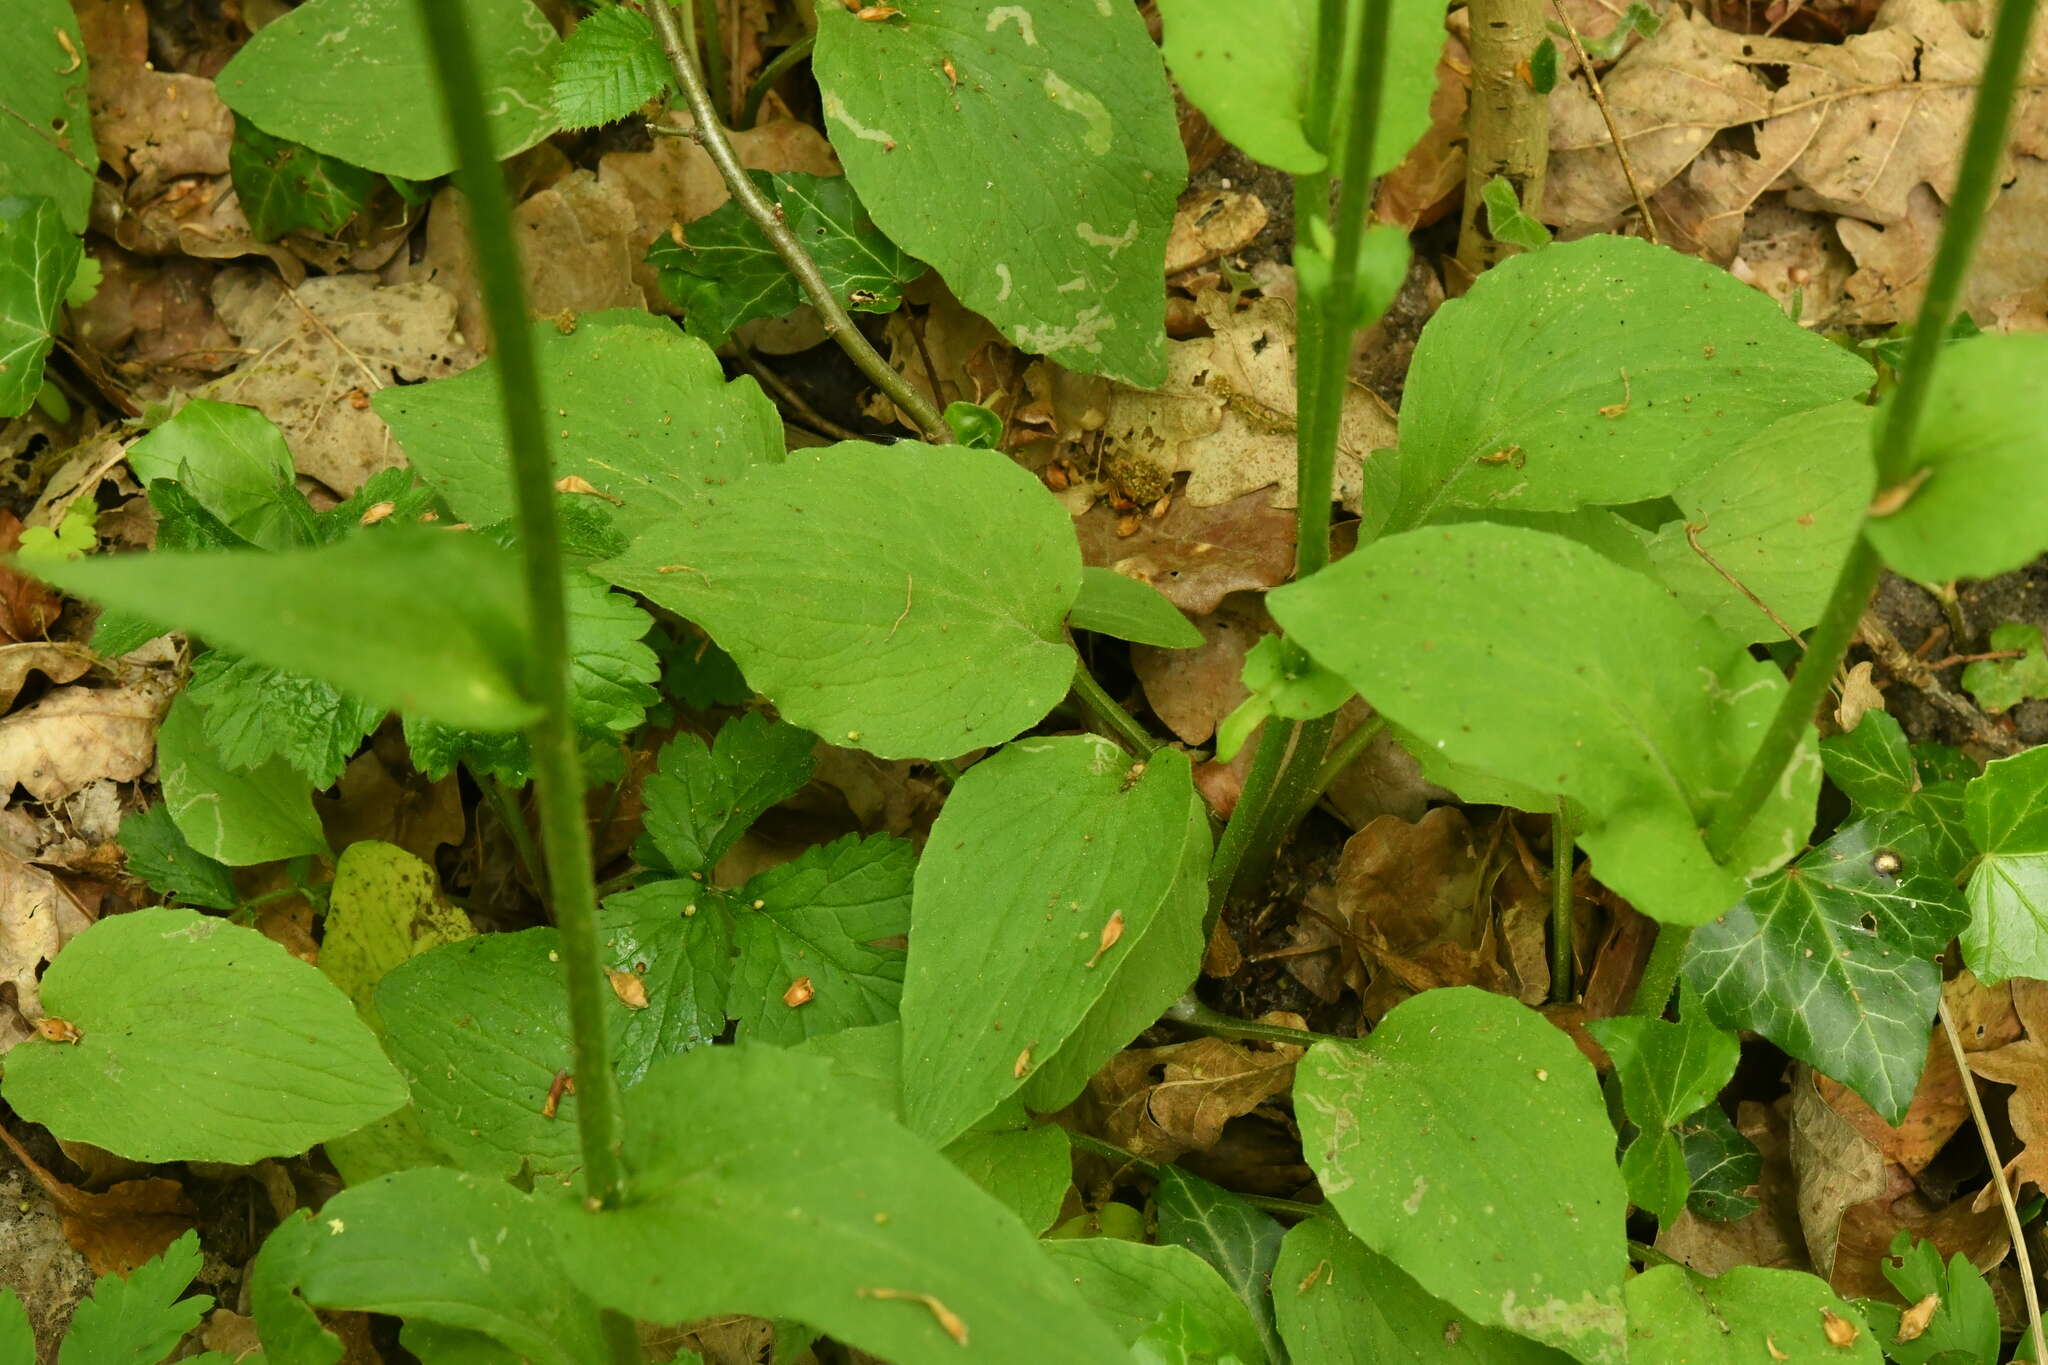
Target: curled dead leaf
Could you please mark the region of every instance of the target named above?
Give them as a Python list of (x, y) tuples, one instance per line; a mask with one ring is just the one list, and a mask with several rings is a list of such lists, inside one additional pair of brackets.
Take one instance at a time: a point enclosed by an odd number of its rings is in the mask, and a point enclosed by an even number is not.
[(1925, 1333), (1941, 1303), (1940, 1294), (1930, 1293), (1918, 1300), (1901, 1315), (1898, 1329), (1894, 1339), (1898, 1344), (1915, 1340)]
[(790, 982), (781, 997), (784, 1004), (791, 1008), (797, 1008), (811, 1001), (817, 995), (811, 976), (800, 976)]
[(1101, 931), (1097, 949), (1084, 966), (1094, 968), (1101, 959), (1121, 938), (1124, 927), (1124, 920), (1121, 911), (1113, 912)]
[(646, 1009), (649, 1003), (646, 985), (643, 978), (631, 972), (608, 969), (606, 975), (613, 992), (626, 1007), (632, 1010)]
[(1860, 1329), (1853, 1323), (1829, 1309), (1821, 1309), (1823, 1333), (1831, 1345), (1841, 1349), (1854, 1344), (1860, 1334)]

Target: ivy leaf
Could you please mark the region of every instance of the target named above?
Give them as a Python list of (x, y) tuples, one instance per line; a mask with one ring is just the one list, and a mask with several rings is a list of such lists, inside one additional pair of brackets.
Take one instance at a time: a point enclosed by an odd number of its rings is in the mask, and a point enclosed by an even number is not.
[(234, 138), (229, 149), (229, 169), (252, 236), (267, 243), (299, 229), (323, 237), (335, 237), (364, 206), (383, 179), (373, 172), (267, 133), (243, 116), (236, 114)]
[(213, 650), (195, 659), (187, 695), (203, 710), (202, 730), (207, 742), (224, 763), (242, 770), (256, 769), (279, 758), (319, 790), (337, 782), (348, 759), (383, 720), (386, 711), (346, 696), (327, 683)]
[[(270, 134), (369, 170), (413, 180), (432, 180), (456, 169), (458, 158), (452, 136), (435, 102), (436, 76), (425, 28), (409, 0), (311, 0), (263, 26), (216, 76), (216, 91), (229, 107)], [(557, 40), (554, 28), (529, 0), (461, 0), (475, 44), (492, 147), (503, 159), (546, 138), (558, 126), (548, 96)], [(347, 77), (337, 80), (336, 43), (346, 42)]]
[(1161, 1168), (1155, 1194), (1158, 1237), (1162, 1244), (1185, 1246), (1213, 1267), (1243, 1303), (1261, 1343), (1261, 1353), (1245, 1359), (1284, 1359), (1285, 1353), (1272, 1316), (1272, 1279), (1284, 1232), (1278, 1222), (1240, 1196), (1171, 1164)]
[(1971, 920), (1961, 939), (1965, 961), (1981, 980), (1992, 985), (2012, 977), (2048, 978), (2048, 748), (2036, 748), (1992, 762), (1965, 790), (1966, 817), (1970, 838), (1981, 855), (1967, 885)]
[(81, 240), (66, 224), (58, 202), (44, 195), (32, 198), (0, 198), (0, 417), (15, 417), (30, 409), (43, 382), (43, 364), (53, 342), (60, 306), (84, 255)]
[(1083, 568), (1080, 590), (1068, 618), (1073, 628), (1167, 649), (1191, 649), (1203, 644), (1202, 632), (1154, 587), (1106, 568), (1091, 566)]
[(1927, 1030), (1939, 999), (1939, 971), (1932, 960), (1968, 921), (1960, 895), (1943, 869), (1934, 836), (1912, 812), (1883, 812), (1856, 820), (1782, 872), (1760, 882), (1727, 914), (1695, 931), (1683, 972), (1721, 1027), (1757, 1031), (1795, 1057), (1853, 1089), (1890, 1124), (1902, 1120), (1925, 1062)]
[(649, 101), (672, 90), (671, 77), (647, 16), (625, 5), (612, 5), (582, 17), (555, 57), (551, 91), (553, 107), (562, 127), (573, 129), (589, 128), (626, 118)]
[[(1268, 1359), (1255, 1326), (1236, 1294), (1211, 1265), (1178, 1244), (1150, 1245), (1111, 1236), (1048, 1240), (1043, 1246), (1052, 1263), (1093, 1307), (1098, 1317), (1134, 1346), (1155, 1324), (1178, 1308), (1186, 1312), (1221, 1348), (1249, 1365)], [(1134, 1349), (1133, 1361), (1149, 1359)]]
[(1171, 219), (1187, 171), (1163, 64), (1138, 15), (1117, 4), (1105, 10), (1081, 0), (993, 8), (976, 0), (906, 0), (900, 22), (865, 22), (838, 5), (820, 11), (813, 68), (822, 91), (825, 126), (850, 181), (887, 237), (938, 269), (958, 299), (1019, 346), (1069, 367), (1150, 389), (1166, 379), (1163, 299), (1158, 286)]
[(1678, 1124), (1675, 1130), (1684, 1156), (1690, 1183), (1687, 1208), (1697, 1217), (1713, 1221), (1736, 1221), (1757, 1209), (1759, 1200), (1750, 1193), (1761, 1177), (1762, 1157), (1755, 1145), (1739, 1132), (1717, 1103), (1711, 1103)]
[(1735, 1034), (1713, 1027), (1689, 985), (1682, 990), (1678, 1022), (1632, 1015), (1589, 1022), (1587, 1029), (1613, 1059), (1628, 1119), (1643, 1130), (1663, 1130), (1705, 1107), (1732, 1078), (1741, 1050)]
[(60, 1365), (103, 1365), (108, 1362), (159, 1361), (169, 1354), (215, 1302), (211, 1295), (201, 1294), (180, 1298), (201, 1272), (202, 1259), (197, 1232), (188, 1230), (157, 1256), (125, 1276), (109, 1274), (97, 1280), (90, 1298), (78, 1304), (58, 1358)]
[(8, 116), (0, 118), (0, 165), (5, 167), (8, 193), (52, 200), (64, 231), (77, 235), (86, 229), (97, 155), (88, 109), (86, 49), (72, 5), (65, 0), (14, 0), (0, 8), (0, 49), (10, 54), (6, 100)]
[[(1270, 593), (1271, 610), (1290, 635), (1442, 760), (1535, 790), (1566, 795), (1586, 811), (1581, 839), (1604, 881), (1645, 913), (1670, 923), (1697, 924), (1721, 913), (1742, 896), (1747, 878), (1767, 872), (1791, 854), (1811, 828), (1819, 766), (1803, 753), (1725, 864), (1710, 858), (1701, 835), (1719, 798), (1732, 789), (1785, 684), (1775, 668), (1752, 659), (1743, 643), (1678, 605), (1655, 583), (1568, 539), (1516, 527), (1467, 522), (1377, 540), (1309, 579)], [(1554, 608), (1532, 617), (1503, 581), (1543, 594)]]
[[(663, 293), (684, 309), (689, 332), (718, 347), (745, 321), (788, 314), (806, 301), (802, 290), (760, 228), (737, 202), (731, 201), (689, 225), (683, 243), (668, 234), (654, 239), (645, 261), (657, 269)], [(852, 311), (891, 312), (901, 303), (901, 286), (924, 274), (925, 266), (899, 249), (877, 228), (843, 176), (822, 177), (800, 172), (750, 174), (812, 257), (832, 294)]]
[(87, 1142), (140, 1161), (205, 1160), (246, 1164), (270, 1156), (293, 1155), (390, 1113), (406, 1101), (404, 1086), (345, 997), (313, 968), (258, 933), (189, 910), (148, 909), (103, 919), (69, 942), (41, 982), (44, 1009), (80, 1031), (72, 1044), (30, 1039), (9, 1052), (3, 1095), (20, 1115), (68, 1140)]
[(1962, 1361), (1987, 1362), (1998, 1359), (2001, 1338), (2000, 1317), (1992, 1291), (1967, 1257), (1957, 1252), (1944, 1267), (1939, 1247), (1902, 1229), (1894, 1238), (1885, 1257), (1878, 1262), (1880, 1270), (1907, 1304), (1917, 1306), (1933, 1295), (1938, 1303), (1917, 1336), (1902, 1341), (1900, 1327), (1902, 1311), (1896, 1304), (1864, 1299), (1858, 1305), (1892, 1361), (1899, 1365), (1929, 1365), (1947, 1352), (1956, 1352)]
[[(1675, 1265), (1658, 1265), (1629, 1280), (1627, 1287), (1631, 1365), (1746, 1365), (1755, 1359), (1757, 1342), (1769, 1342), (1778, 1356), (1793, 1365), (1879, 1365), (1882, 1359), (1877, 1339), (1862, 1323), (1854, 1307), (1836, 1297), (1825, 1282), (1810, 1273), (1740, 1265), (1712, 1279)], [(1834, 1319), (1848, 1328), (1852, 1339), (1840, 1345), (1831, 1334)]]
[(327, 842), (304, 780), (280, 759), (246, 771), (226, 763), (205, 739), (206, 715), (200, 706), (187, 694), (178, 696), (167, 713), (157, 735), (157, 762), (166, 811), (190, 845), (204, 856), (231, 866), (245, 866), (303, 855), (328, 853)]
[(2039, 626), (2013, 622), (1994, 627), (1988, 641), (1993, 652), (2023, 651), (2018, 659), (1976, 660), (1964, 667), (1963, 685), (1987, 712), (2003, 712), (2029, 698), (2048, 697), (2048, 645)]
[(1669, 1226), (1686, 1207), (1689, 1193), (1689, 1172), (1679, 1140), (1666, 1128), (1639, 1130), (1622, 1154), (1619, 1168), (1628, 1191), (1629, 1202), (1654, 1216), (1662, 1226)]
[(175, 480), (189, 495), (244, 542), (272, 551), (296, 548), (316, 543), (315, 516), (295, 484), (296, 473), (285, 437), (265, 415), (254, 408), (194, 398), (174, 416), (131, 444), (124, 455), (136, 477), (146, 488), (163, 479)]
[(177, 827), (165, 802), (125, 815), (117, 837), (124, 852), (126, 872), (168, 898), (194, 906), (230, 911), (240, 903), (228, 866), (196, 850)]
[(1866, 712), (1855, 729), (1820, 741), (1820, 753), (1826, 774), (1858, 810), (1902, 810), (1921, 785), (1913, 756), (1898, 721), (1883, 711)]

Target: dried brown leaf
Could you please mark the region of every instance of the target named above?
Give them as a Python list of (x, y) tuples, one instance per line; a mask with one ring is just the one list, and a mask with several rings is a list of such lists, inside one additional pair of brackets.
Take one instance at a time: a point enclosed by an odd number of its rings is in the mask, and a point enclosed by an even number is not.
[(1283, 1043), (1260, 1049), (1211, 1037), (1158, 1048), (1128, 1050), (1116, 1056), (1089, 1083), (1086, 1100), (1101, 1117), (1102, 1131), (1110, 1141), (1144, 1158), (1164, 1162), (1215, 1145), (1229, 1120), (1248, 1113), (1291, 1086), (1294, 1063), (1303, 1050)]
[(57, 688), (30, 705), (0, 719), (0, 770), (38, 801), (53, 803), (99, 779), (130, 780), (147, 771), (154, 757), (156, 729), (166, 701), (158, 687), (139, 685), (99, 689), (78, 685)]

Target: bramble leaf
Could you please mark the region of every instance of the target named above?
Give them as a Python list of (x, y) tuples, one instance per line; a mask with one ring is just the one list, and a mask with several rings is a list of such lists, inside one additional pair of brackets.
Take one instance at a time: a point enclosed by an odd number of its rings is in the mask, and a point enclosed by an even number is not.
[(555, 57), (551, 87), (552, 106), (563, 128), (589, 128), (626, 118), (649, 101), (672, 90), (672, 80), (648, 17), (627, 5), (610, 5), (582, 17)]

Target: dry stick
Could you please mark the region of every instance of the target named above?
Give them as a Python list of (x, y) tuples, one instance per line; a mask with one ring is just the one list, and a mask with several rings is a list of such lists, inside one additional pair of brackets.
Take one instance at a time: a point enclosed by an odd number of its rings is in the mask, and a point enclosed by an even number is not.
[(860, 434), (819, 414), (790, 383), (763, 363), (744, 344), (734, 343), (734, 354), (741, 366), (788, 408), (800, 424), (836, 440), (861, 440)]
[(2048, 1365), (2048, 1336), (2044, 1336), (2043, 1320), (2023, 1227), (1966, 1057), (1961, 1038), (1944, 999), (1938, 1003), (1938, 1016), (1959, 1073), (1977, 1134), (1991, 1169), (1992, 1177), (2007, 1224), (2019, 1272), (2036, 1362)]
[(1688, 522), (1684, 529), (1689, 546), (1710, 568), (1738, 591), (1761, 612), (1803, 652), (1806, 648), (1805, 642), (1789, 624), (1745, 584), (1723, 566), (1699, 543), (1699, 533), (1706, 527)]
[(2016, 754), (2023, 746), (2013, 737), (1994, 724), (1975, 706), (1947, 688), (1936, 675), (1932, 666), (1915, 657), (1874, 614), (1865, 614), (1859, 628), (1861, 637), (1889, 674), (1922, 693), (1933, 704), (1959, 721), (1977, 743), (2002, 755)]
[(1647, 239), (1654, 244), (1660, 244), (1660, 239), (1647, 201), (1636, 178), (1624, 148), (1624, 140), (1607, 101), (1598, 76), (1576, 30), (1563, 9), (1560, 0), (1552, 0), (1552, 5), (1585, 75), (1608, 132), (1627, 184), (1643, 220)]
[(671, 71), (690, 108), (696, 126), (688, 133), (710, 157), (733, 197), (768, 240), (820, 316), (826, 332), (870, 381), (919, 427), (927, 439), (938, 444), (951, 441), (950, 432), (940, 413), (873, 349), (830, 288), (816, 264), (788, 228), (778, 207), (770, 202), (740, 164), (691, 54), (681, 27), (667, 0), (656, 0), (648, 8)]

